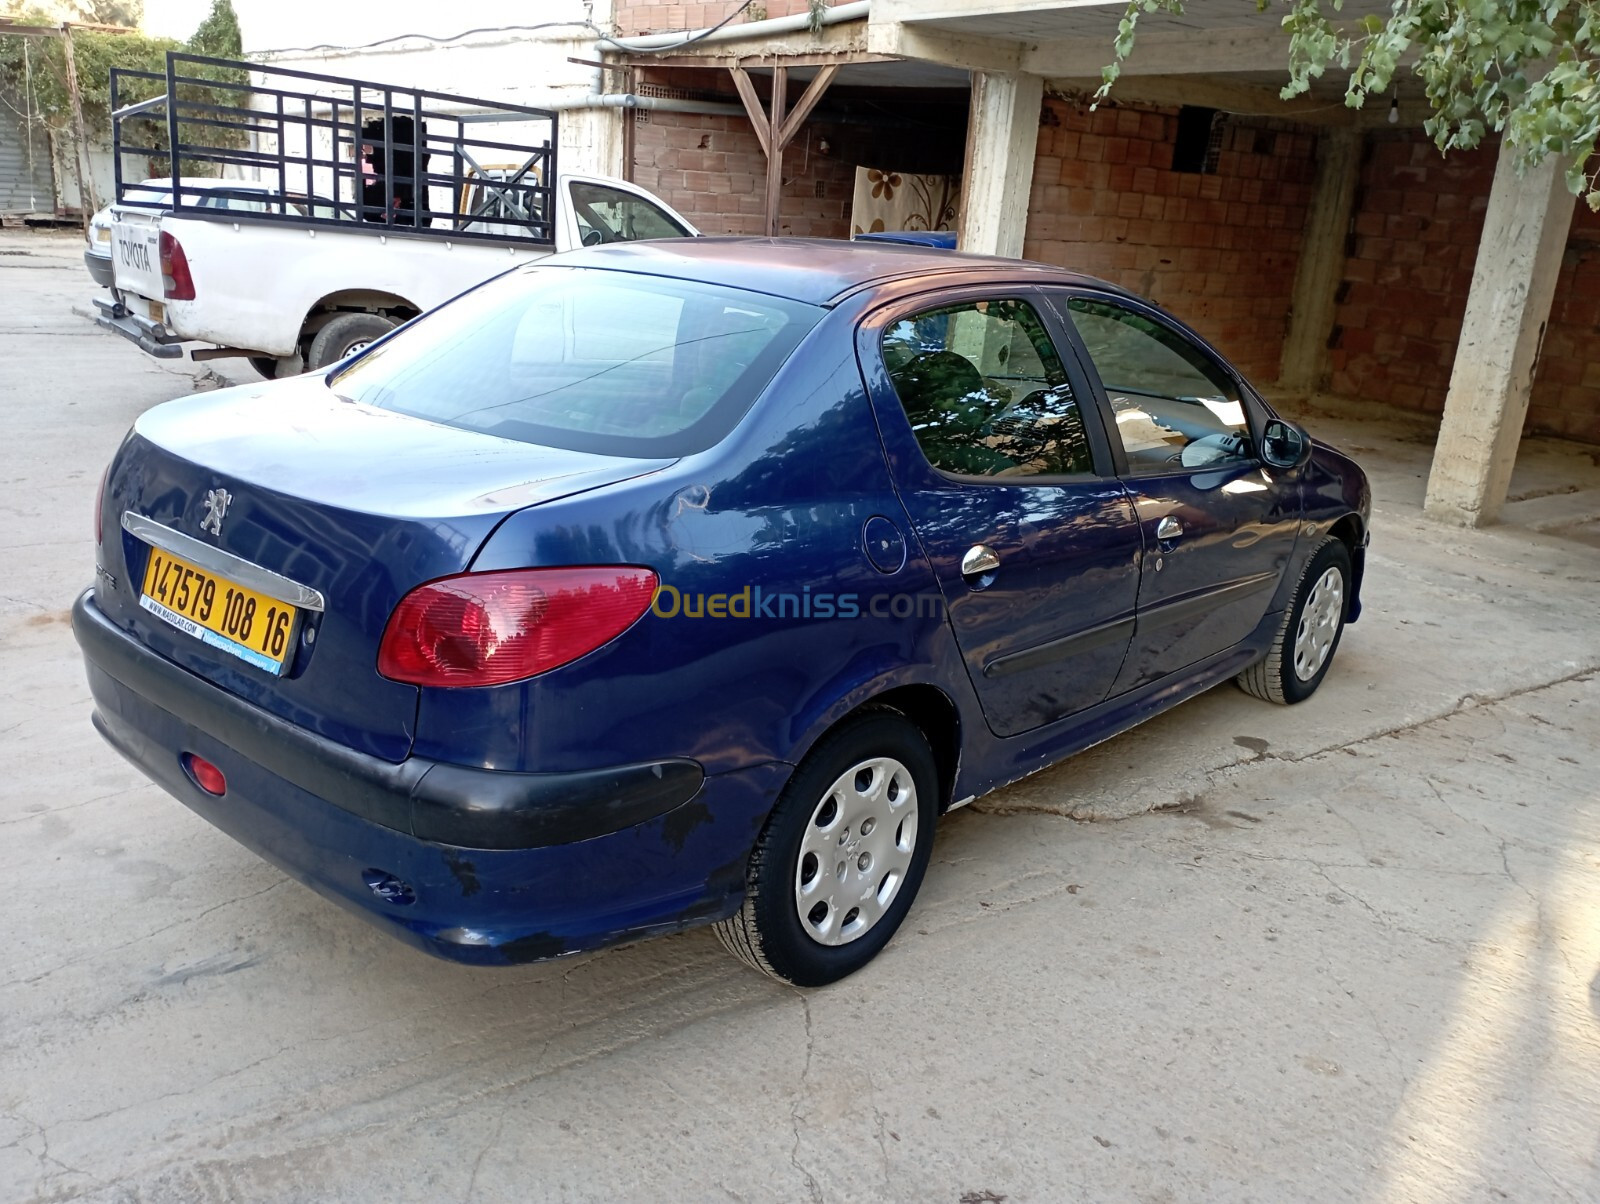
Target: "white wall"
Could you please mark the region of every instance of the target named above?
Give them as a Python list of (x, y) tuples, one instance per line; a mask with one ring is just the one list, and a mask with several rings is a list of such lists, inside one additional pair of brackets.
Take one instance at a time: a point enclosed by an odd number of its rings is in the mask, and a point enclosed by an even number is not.
[[(50, 146), (59, 206), (69, 210), (81, 207), (76, 173), (71, 161), (75, 140), (69, 136), (51, 135)], [(113, 156), (109, 146), (92, 145), (87, 156), (80, 160), (80, 166), (86, 168), (87, 181), (99, 206), (111, 203), (114, 195), (114, 179)], [(149, 162), (142, 156), (124, 156), (125, 181), (137, 181), (149, 177)]]
[[(473, 28), (500, 26), (530, 26), (547, 22), (584, 19), (583, 0), (474, 0), (461, 4), (442, 4), (435, 0), (389, 0), (375, 4), (340, 3), (329, 0), (232, 0), (240, 23), (244, 51), (248, 54), (321, 45), (356, 46), (402, 34), (424, 34), (447, 38)], [(144, 31), (153, 35), (187, 39), (209, 12), (211, 0), (145, 0)], [(594, 0), (594, 22), (606, 28), (611, 14), (611, 0)]]
[[(456, 5), (406, 0), (368, 5), (337, 4), (322, 0), (234, 0), (246, 54), (262, 64), (504, 103), (546, 107), (590, 94), (601, 82), (595, 69), (568, 62), (569, 57), (597, 60), (601, 54), (584, 19), (605, 30), (611, 25), (612, 0), (478, 0)], [(559, 116), (558, 166), (563, 173), (622, 174), (622, 114), (613, 110), (566, 110)], [(209, 9), (209, 0), (146, 0), (146, 32), (187, 37)], [(535, 125), (519, 122), (500, 131), (508, 142), (526, 143), (546, 136)], [(494, 140), (496, 128), (479, 125), (473, 133)], [(320, 181), (310, 191), (326, 194), (328, 185)]]
[[(575, 24), (549, 28), (468, 34), (443, 43), (413, 36), (379, 46), (251, 55), (270, 65), (501, 102), (541, 107), (589, 94), (596, 86), (596, 70), (567, 61), (572, 57), (597, 60), (600, 54), (591, 34)], [(621, 174), (621, 116), (618, 112), (573, 110), (561, 114), (558, 159), (562, 171), (612, 175)], [(472, 3), (468, 8), (473, 26), (493, 25), (499, 8), (512, 10), (510, 24), (527, 25), (582, 20), (586, 10), (581, 0), (547, 0), (535, 6)], [(400, 5), (400, 11), (385, 12), (381, 5), (371, 8), (355, 36), (365, 43), (420, 28), (406, 20), (410, 6)], [(594, 22), (604, 28), (609, 25), (610, 0), (594, 0)], [(511, 127), (509, 141), (527, 141), (531, 126)], [(429, 7), (432, 18), (421, 25), (440, 29), (439, 4)], [(318, 40), (333, 42), (337, 37), (314, 22)], [(258, 0), (234, 0), (244, 22), (245, 5), (254, 5)], [(343, 30), (349, 12), (331, 27)]]

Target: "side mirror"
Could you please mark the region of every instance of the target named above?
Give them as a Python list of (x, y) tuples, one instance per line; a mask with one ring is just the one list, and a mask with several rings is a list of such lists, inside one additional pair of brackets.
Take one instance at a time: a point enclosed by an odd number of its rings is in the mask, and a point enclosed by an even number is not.
[(1309, 436), (1295, 424), (1275, 417), (1267, 423), (1263, 431), (1262, 446), (1262, 459), (1271, 466), (1283, 469), (1297, 468), (1305, 464), (1310, 458), (1312, 446)]

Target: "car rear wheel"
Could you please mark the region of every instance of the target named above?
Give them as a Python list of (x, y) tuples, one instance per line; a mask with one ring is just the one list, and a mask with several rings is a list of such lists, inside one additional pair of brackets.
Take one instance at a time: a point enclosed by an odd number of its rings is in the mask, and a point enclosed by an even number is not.
[(889, 942), (911, 906), (929, 861), (937, 812), (937, 771), (925, 737), (915, 725), (895, 711), (871, 710), (825, 738), (802, 763), (781, 796), (753, 852), (747, 874), (747, 894), (740, 912), (715, 926), (721, 944), (747, 964), (785, 982), (804, 987), (827, 985), (863, 967)]
[(307, 366), (310, 371), (322, 370), (362, 349), (394, 328), (398, 324), (384, 315), (369, 313), (348, 313), (339, 315), (326, 323), (311, 340), (307, 356)]
[(1312, 696), (1326, 675), (1341, 637), (1348, 608), (1352, 567), (1348, 549), (1340, 539), (1330, 536), (1319, 546), (1303, 572), (1267, 656), (1237, 676), (1235, 680), (1248, 694), (1282, 704), (1294, 704)]

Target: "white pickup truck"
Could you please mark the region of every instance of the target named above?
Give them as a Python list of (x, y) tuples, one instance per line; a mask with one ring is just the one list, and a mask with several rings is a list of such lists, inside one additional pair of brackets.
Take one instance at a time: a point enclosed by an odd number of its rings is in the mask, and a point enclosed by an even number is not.
[(155, 357), (180, 358), (186, 342), (211, 345), (190, 351), (197, 360), (243, 355), (267, 378), (323, 368), (346, 357), (394, 327), (470, 287), (528, 260), (582, 245), (630, 239), (692, 236), (698, 231), (664, 203), (629, 183), (602, 177), (563, 176), (556, 191), (555, 236), (551, 244), (424, 238), (402, 228), (383, 232), (257, 220), (254, 214), (228, 212), (224, 222), (145, 208), (114, 206), (111, 244), (114, 280), (110, 297), (97, 298), (100, 324), (123, 334)]
[[(181, 145), (186, 176), (204, 168), (245, 178), (261, 202), (244, 211), (203, 206), (192, 196), (155, 204), (123, 189), (112, 209), (111, 258), (114, 275), (109, 295), (96, 298), (100, 322), (161, 359), (189, 355), (197, 360), (244, 356), (267, 378), (323, 368), (341, 360), (410, 318), (519, 263), (580, 246), (614, 241), (695, 236), (696, 229), (653, 194), (620, 179), (555, 173), (556, 113), (251, 64), (234, 64), (244, 85), (188, 73), (219, 63), (174, 52), (168, 59), (165, 93), (114, 111), (114, 149), (120, 169), (124, 156), (165, 154), (163, 145), (144, 145), (164, 131), (167, 146)], [(131, 80), (163, 82), (157, 73), (113, 72), (113, 96)], [(531, 138), (506, 133), (536, 123)]]

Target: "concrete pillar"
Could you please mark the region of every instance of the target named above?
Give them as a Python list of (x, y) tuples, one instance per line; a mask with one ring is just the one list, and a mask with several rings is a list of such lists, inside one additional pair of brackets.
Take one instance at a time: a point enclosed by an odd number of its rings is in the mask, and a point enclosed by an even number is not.
[(560, 143), (558, 151), (560, 169), (565, 172), (623, 177), (625, 167), (623, 155), (624, 139), (623, 122), (633, 120), (632, 110), (608, 109), (573, 109), (561, 113), (559, 119)]
[(1324, 130), (1317, 143), (1317, 171), (1292, 293), (1290, 322), (1283, 349), (1278, 388), (1294, 392), (1315, 392), (1327, 388), (1331, 368), (1328, 341), (1334, 323), (1336, 294), (1343, 277), (1347, 241), (1360, 165), (1362, 133), (1353, 127)]
[(1513, 149), (1503, 143), (1498, 160), (1426, 495), (1425, 513), (1433, 519), (1473, 528), (1494, 522), (1506, 497), (1524, 422), (1536, 361), (1552, 302), (1576, 200), (1564, 184), (1564, 163), (1553, 155), (1521, 177), (1516, 173)]
[(1043, 96), (1043, 78), (1020, 72), (972, 72), (970, 110), (962, 190), (962, 207), (959, 243), (961, 250), (1017, 258), (1022, 253)]

